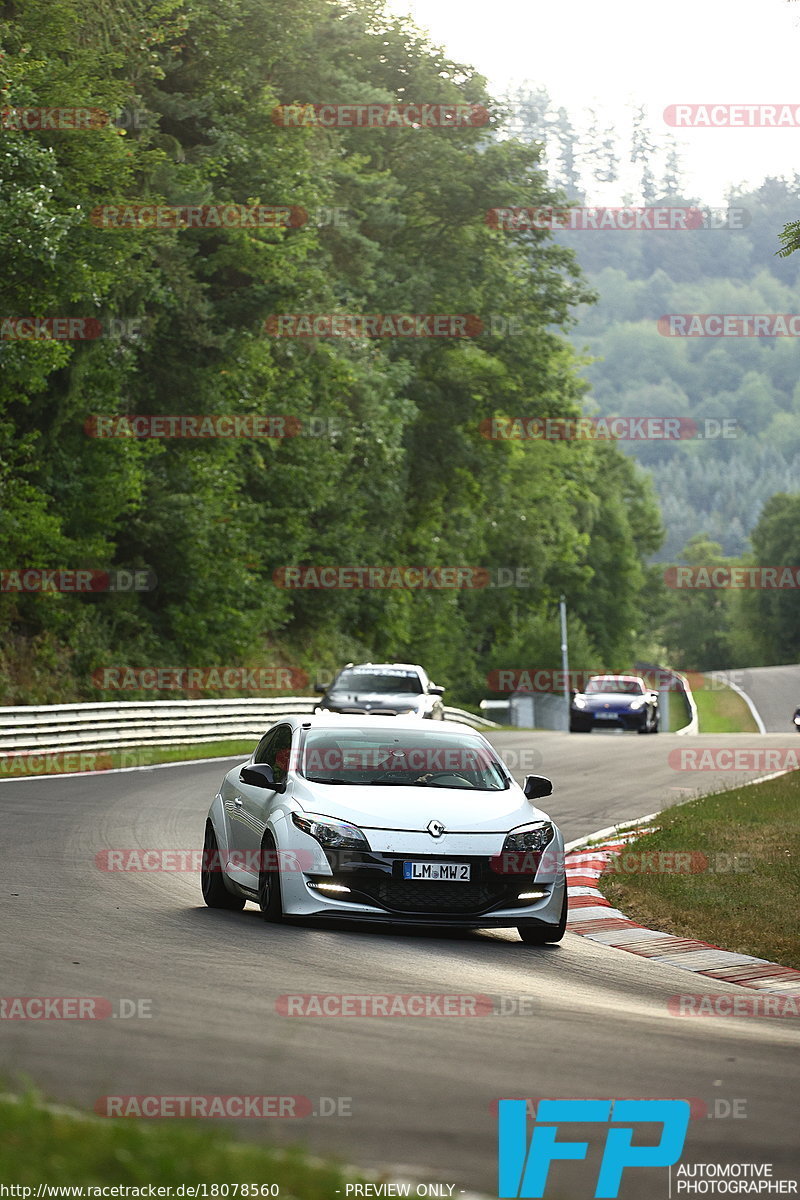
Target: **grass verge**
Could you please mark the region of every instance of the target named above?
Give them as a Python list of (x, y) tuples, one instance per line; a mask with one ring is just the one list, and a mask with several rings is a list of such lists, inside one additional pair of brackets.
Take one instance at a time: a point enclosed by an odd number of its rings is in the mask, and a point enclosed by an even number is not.
[(708, 677), (701, 677), (693, 694), (698, 713), (699, 733), (758, 733), (758, 728), (746, 703), (732, 688), (721, 687), (716, 680), (712, 691), (704, 685)]
[(668, 691), (668, 711), (665, 732), (674, 732), (686, 726), (690, 721), (691, 715), (687, 701), (682, 691)]
[[(623, 870), (601, 876), (598, 887), (614, 906), (645, 927), (707, 941), (730, 951), (749, 954), (800, 969), (800, 936), (797, 923), (800, 887), (800, 771), (770, 781), (698, 798), (659, 814), (659, 829), (637, 840), (621, 864)], [(667, 870), (652, 869), (658, 861), (639, 857), (649, 851), (690, 853), (691, 874)]]
[(16, 1100), (0, 1096), (0, 1178), (35, 1189), (38, 1183), (84, 1185), (175, 1186), (179, 1184), (250, 1184), (250, 1196), (260, 1195), (251, 1185), (278, 1185), (281, 1200), (335, 1200), (337, 1189), (344, 1196), (345, 1183), (365, 1179), (337, 1163), (313, 1158), (300, 1148), (286, 1150), (231, 1140), (212, 1126), (186, 1120), (151, 1121), (132, 1118), (108, 1120), (45, 1106), (32, 1091)]
[(201, 743), (184, 743), (177, 745), (128, 747), (123, 749), (66, 751), (52, 754), (29, 752), (0, 755), (0, 780), (21, 777), (138, 767), (163, 763), (221, 757), (248, 756), (254, 748), (257, 738)]

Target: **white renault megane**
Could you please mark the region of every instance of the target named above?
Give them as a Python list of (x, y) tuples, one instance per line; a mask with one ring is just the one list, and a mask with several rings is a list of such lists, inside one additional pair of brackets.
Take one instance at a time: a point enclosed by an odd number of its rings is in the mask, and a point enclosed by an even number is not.
[(565, 932), (567, 903), (562, 832), (533, 802), (553, 792), (550, 780), (530, 774), (521, 789), (490, 743), (480, 734), (462, 723), (427, 724), (407, 719), (323, 714), (291, 717), (269, 729), (246, 764), (230, 769), (211, 805), (206, 824), (202, 873), (202, 895), (211, 908), (242, 909), (247, 901), (257, 902), (268, 922), (290, 917), (471, 928), (516, 927), (524, 943), (537, 944), (560, 941)]

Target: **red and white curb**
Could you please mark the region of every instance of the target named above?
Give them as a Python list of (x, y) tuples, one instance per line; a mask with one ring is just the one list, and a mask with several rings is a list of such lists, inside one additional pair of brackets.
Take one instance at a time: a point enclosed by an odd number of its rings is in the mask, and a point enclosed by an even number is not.
[(612, 855), (646, 831), (633, 829), (625, 832), (614, 832), (608, 840), (588, 848), (571, 850), (566, 856), (566, 868), (568, 899), (568, 930), (600, 943), (709, 978), (776, 995), (800, 997), (800, 972), (753, 956), (729, 952), (711, 944), (690, 938), (683, 938), (643, 927), (628, 918), (605, 898), (597, 887), (597, 882)]

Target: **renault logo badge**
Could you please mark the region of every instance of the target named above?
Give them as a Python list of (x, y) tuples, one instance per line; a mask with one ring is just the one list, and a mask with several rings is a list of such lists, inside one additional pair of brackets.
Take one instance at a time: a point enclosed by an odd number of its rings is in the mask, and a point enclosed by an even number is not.
[(445, 827), (439, 820), (431, 820), (427, 826), (427, 831), (435, 838), (439, 838), (445, 831)]

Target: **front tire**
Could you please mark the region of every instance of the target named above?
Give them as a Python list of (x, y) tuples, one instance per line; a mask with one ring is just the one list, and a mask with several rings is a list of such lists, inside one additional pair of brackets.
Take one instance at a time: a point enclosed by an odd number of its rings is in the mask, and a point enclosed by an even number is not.
[(273, 856), (277, 861), (277, 848), (273, 836), (267, 833), (262, 842), (261, 851), (263, 855), (259, 870), (258, 894), (259, 905), (263, 919), (268, 922), (275, 923), (282, 921), (284, 915), (283, 911), (279, 870), (268, 867), (267, 855)]
[(245, 900), (229, 892), (225, 885), (222, 874), (221, 857), (212, 824), (209, 820), (206, 824), (203, 852), (203, 864), (201, 870), (201, 889), (205, 903), (210, 908), (240, 911), (244, 908)]
[(523, 943), (530, 945), (542, 945), (561, 941), (565, 935), (568, 910), (568, 902), (566, 884), (565, 884), (562, 908), (558, 925), (518, 926), (517, 930)]

